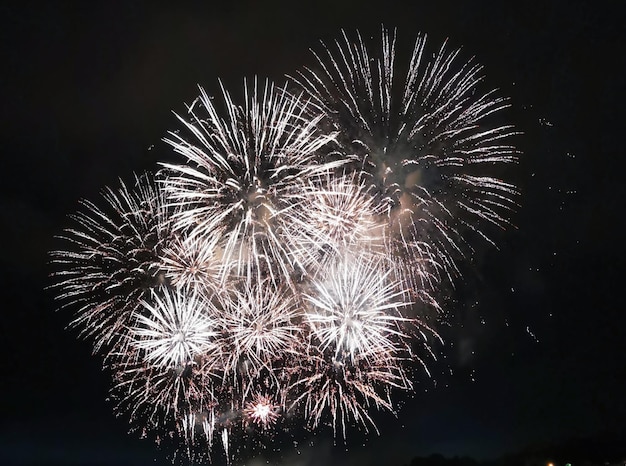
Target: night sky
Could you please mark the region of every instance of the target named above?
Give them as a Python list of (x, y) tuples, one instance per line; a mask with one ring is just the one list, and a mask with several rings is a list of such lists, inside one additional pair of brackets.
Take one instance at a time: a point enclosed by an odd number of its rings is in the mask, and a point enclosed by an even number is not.
[[(70, 311), (55, 312), (47, 254), (83, 197), (99, 203), (101, 189), (174, 157), (162, 138), (178, 125), (171, 110), (179, 112), (196, 97), (198, 83), (211, 93), (217, 91), (219, 77), (228, 89), (240, 89), (243, 77), (268, 77), (282, 84), (285, 75), (313, 61), (308, 49), (338, 36), (342, 28), (361, 31), (364, 36), (379, 35), (380, 24), (397, 29), (400, 51), (411, 47), (418, 32), (426, 32), (433, 43), (447, 41), (484, 65), (488, 85), (511, 97), (512, 108), (506, 116), (523, 134), (515, 140), (523, 155), (509, 177), (522, 189), (519, 211), (511, 217), (515, 227), (497, 234), (498, 249), (482, 246), (442, 301), (451, 314), (451, 325), (440, 330), (446, 344), (436, 347), (438, 360), (429, 360), (432, 377), (418, 371), (415, 394), (402, 400), (399, 415), (374, 414), (382, 434), (365, 437), (355, 429), (334, 447), (330, 430), (299, 439), (298, 443), (268, 440), (266, 457), (281, 465), (403, 465), (415, 456), (435, 453), (492, 458), (530, 446), (581, 437), (609, 436), (626, 439), (626, 417), (623, 282), (626, 258), (624, 236), (624, 92), (626, 85), (624, 14), (616, 7), (598, 7), (600, 2), (564, 1), (528, 2), (323, 0), (316, 2), (267, 2), (194, 2), (184, 6), (155, 6), (147, 2), (4, 2), (0, 5), (2, 173), (0, 188), (2, 302), (0, 380), (0, 463), (10, 465), (133, 465), (168, 464), (168, 451), (128, 433), (127, 419), (114, 417), (112, 404), (106, 401), (110, 378), (87, 343), (65, 328), (71, 317)], [(259, 457), (245, 464), (265, 464)]]

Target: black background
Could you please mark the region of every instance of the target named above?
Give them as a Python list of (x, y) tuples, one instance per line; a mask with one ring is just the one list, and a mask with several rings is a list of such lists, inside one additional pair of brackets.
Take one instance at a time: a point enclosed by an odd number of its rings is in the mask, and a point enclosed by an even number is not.
[[(316, 2), (198, 2), (158, 7), (150, 2), (5, 2), (0, 6), (2, 170), (0, 204), (1, 339), (0, 454), (1, 464), (98, 464), (127, 465), (168, 464), (167, 453), (127, 432), (126, 419), (116, 419), (106, 399), (109, 381), (87, 344), (65, 329), (71, 315), (56, 311), (52, 293), (43, 290), (50, 283), (47, 253), (82, 198), (98, 201), (100, 190), (173, 157), (161, 138), (178, 124), (170, 110), (182, 112), (197, 94), (197, 83), (216, 93), (220, 77), (228, 89), (240, 89), (243, 77), (261, 76), (282, 82), (285, 75), (312, 61), (308, 49), (338, 37), (341, 28), (361, 31), (366, 37), (379, 35), (380, 24), (398, 29), (400, 50), (410, 47), (418, 32), (426, 32), (433, 43), (445, 41), (484, 64), (488, 84), (511, 98), (513, 108), (508, 117), (524, 134), (516, 140), (523, 155), (512, 176), (523, 192), (513, 228), (498, 235), (499, 250), (482, 248), (452, 291), (441, 300), (455, 315), (453, 326), (441, 330), (447, 344), (439, 348), (439, 360), (430, 362), (432, 377), (420, 372), (414, 396), (404, 398), (398, 415), (376, 414), (381, 436), (349, 432), (347, 446), (324, 431), (296, 443), (268, 439), (266, 456), (281, 464), (375, 465), (408, 463), (413, 456), (434, 453), (491, 458), (529, 446), (581, 437), (626, 438), (623, 278), (625, 257), (624, 228), (624, 15), (616, 2), (550, 1), (513, 2), (325, 0)], [(261, 456), (245, 464), (265, 464)]]

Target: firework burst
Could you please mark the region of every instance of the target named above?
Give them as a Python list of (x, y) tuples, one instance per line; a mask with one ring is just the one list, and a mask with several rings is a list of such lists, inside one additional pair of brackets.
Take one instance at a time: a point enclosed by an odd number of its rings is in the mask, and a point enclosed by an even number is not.
[(394, 283), (390, 278), (390, 272), (385, 270), (384, 263), (380, 260), (373, 260), (368, 257), (357, 257), (343, 256), (329, 266), (324, 275), (313, 282), (314, 293), (304, 295), (310, 310), (305, 313), (305, 322), (309, 325), (316, 344), (321, 352), (330, 351), (333, 358), (338, 361), (362, 359), (371, 359), (382, 354), (393, 355), (400, 350), (400, 345), (408, 338), (401, 329), (401, 325), (408, 319), (402, 317), (400, 310), (410, 304), (401, 283)]
[[(222, 88), (223, 103), (226, 109), (226, 117), (220, 115), (211, 98), (201, 88), (201, 95), (188, 109), (191, 122), (179, 117), (192, 136), (192, 142), (173, 132), (167, 142), (187, 159), (187, 165), (164, 164), (171, 173), (163, 185), (171, 202), (183, 208), (176, 214), (175, 225), (178, 230), (192, 229), (190, 235), (209, 238), (220, 235), (222, 239), (224, 279), (230, 274), (240, 277), (253, 273), (269, 275), (278, 283), (290, 281), (296, 267), (303, 268), (300, 245), (294, 243), (289, 236), (283, 234), (299, 216), (293, 212), (303, 208), (302, 189), (306, 182), (335, 167), (338, 163), (321, 163), (317, 151), (334, 138), (317, 130), (319, 118), (307, 119), (308, 103), (303, 99), (292, 96), (268, 83), (260, 87), (255, 79), (252, 86), (244, 83), (245, 94), (243, 107), (235, 105), (229, 92)], [(308, 228), (305, 222), (299, 222), (299, 228)]]
[(209, 303), (200, 295), (194, 294), (188, 296), (181, 292), (173, 294), (167, 288), (163, 288), (161, 293), (152, 292), (151, 302), (142, 301), (143, 308), (148, 311), (147, 315), (138, 314), (137, 319), (137, 326), (130, 330), (133, 335), (133, 344), (145, 354), (145, 358), (149, 364), (153, 364), (158, 367), (184, 367), (189, 364), (193, 363), (194, 357), (202, 355), (211, 355), (219, 350), (220, 346), (214, 342), (218, 334), (214, 329), (215, 323), (210, 316), (215, 313), (208, 311)]
[(304, 294), (307, 305), (304, 319), (309, 331), (308, 355), (294, 373), (296, 381), (291, 386), (301, 393), (295, 403), (303, 403), (305, 416), (312, 428), (316, 428), (323, 419), (328, 418), (335, 431), (340, 430), (345, 437), (346, 422), (353, 421), (367, 428), (375, 425), (367, 411), (371, 405), (393, 411), (389, 388), (408, 389), (412, 387), (405, 374), (404, 366), (411, 358), (408, 330), (412, 320), (402, 316), (401, 310), (410, 305), (401, 283), (395, 282), (380, 258), (368, 254), (357, 257), (346, 255), (338, 257), (326, 270), (323, 276), (317, 277), (310, 285), (311, 291)]
[(510, 141), (515, 132), (511, 126), (499, 123), (499, 115), (509, 104), (494, 91), (482, 92), (482, 67), (443, 46), (431, 55), (424, 36), (419, 36), (404, 72), (395, 63), (395, 35), (383, 29), (381, 46), (371, 49), (358, 33), (353, 41), (347, 34), (317, 55), (317, 72), (307, 68), (297, 73), (290, 88), (245, 81), (241, 103), (222, 87), (216, 100), (200, 88), (200, 95), (179, 118), (184, 131), (171, 132), (165, 140), (185, 160), (178, 164), (163, 164), (156, 183), (148, 175), (137, 178), (133, 188), (106, 189), (103, 208), (86, 200), (63, 237), (68, 249), (52, 252), (54, 287), (63, 305), (77, 309), (71, 325), (93, 340), (113, 378), (111, 398), (141, 434), (181, 442), (188, 458), (205, 459), (214, 445), (221, 445), (228, 461), (235, 450), (230, 443), (256, 432), (268, 435), (295, 419), (312, 430), (327, 425), (345, 438), (348, 426), (377, 431), (372, 410), (395, 412), (395, 393), (413, 390), (412, 368), (423, 363), (422, 354), (435, 355), (428, 342), (439, 339), (436, 331), (441, 309), (439, 295), (444, 277), (454, 278), (459, 260), (471, 250), (472, 232), (490, 242), (489, 226), (507, 226), (507, 214), (515, 205), (516, 188), (494, 174), (517, 158)]
[(295, 345), (301, 338), (298, 324), (299, 310), (293, 295), (284, 288), (277, 288), (267, 280), (260, 283), (247, 282), (234, 290), (230, 295), (222, 298), (221, 324), (225, 330), (227, 337), (228, 355), (227, 370), (234, 371), (239, 367), (245, 366), (250, 373), (257, 374), (263, 368), (272, 371), (276, 361), (283, 361), (296, 349)]
[(334, 175), (329, 173), (315, 182), (310, 184), (303, 190), (307, 208), (302, 219), (313, 228), (305, 230), (295, 227), (292, 234), (309, 254), (315, 270), (323, 270), (329, 261), (348, 250), (358, 251), (367, 250), (384, 254), (383, 227), (380, 221), (382, 214), (375, 200), (367, 191), (366, 186), (353, 175)]
[(371, 191), (387, 212), (390, 247), (422, 267), (427, 265), (431, 271), (418, 274), (423, 277), (442, 270), (447, 274), (456, 270), (455, 257), (462, 256), (468, 245), (462, 233), (468, 229), (491, 242), (485, 231), (487, 224), (508, 225), (507, 215), (515, 205), (516, 190), (512, 185), (492, 176), (494, 166), (515, 162), (517, 153), (509, 141), (516, 132), (511, 126), (499, 124), (494, 116), (508, 106), (507, 99), (496, 96), (496, 91), (481, 92), (482, 67), (473, 61), (461, 62), (459, 50), (449, 51), (445, 44), (431, 55), (426, 44), (426, 36), (418, 37), (408, 66), (403, 75), (395, 63), (396, 34), (382, 29), (382, 42), (375, 48), (368, 47), (358, 32), (354, 41), (346, 33), (332, 46), (323, 45), (321, 53), (315, 53), (319, 71), (308, 68), (298, 72), (293, 80), (319, 108), (336, 131), (341, 150), (349, 156), (355, 169), (370, 185)]
[(211, 237), (192, 237), (177, 235), (163, 251), (160, 267), (169, 283), (175, 287), (190, 290), (200, 290), (208, 296), (218, 291), (222, 274), (222, 250), (217, 246), (222, 236), (217, 232)]
[(275, 424), (279, 416), (279, 406), (275, 405), (270, 397), (262, 395), (257, 395), (247, 403), (244, 409), (244, 413), (248, 421), (260, 427), (261, 429), (266, 430)]
[(120, 340), (119, 336), (124, 335), (142, 301), (164, 279), (160, 273), (159, 258), (170, 237), (169, 218), (164, 196), (148, 175), (135, 178), (135, 189), (130, 189), (122, 182), (119, 190), (106, 189), (103, 194), (105, 204), (102, 208), (89, 201), (81, 202), (84, 209), (71, 217), (76, 227), (67, 229), (61, 237), (70, 247), (66, 250), (58, 250), (51, 253), (53, 265), (59, 270), (53, 273), (58, 282), (54, 286), (58, 291), (58, 299), (63, 301), (63, 307), (69, 306), (77, 310), (71, 325), (80, 329), (82, 335), (94, 339), (94, 352), (109, 352)]

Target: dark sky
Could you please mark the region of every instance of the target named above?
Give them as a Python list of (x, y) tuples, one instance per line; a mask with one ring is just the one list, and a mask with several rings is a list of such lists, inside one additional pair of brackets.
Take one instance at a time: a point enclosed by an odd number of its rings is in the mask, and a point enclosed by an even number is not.
[(348, 444), (334, 447), (329, 433), (312, 436), (313, 448), (268, 442), (269, 449), (281, 448), (279, 464), (400, 465), (417, 455), (436, 453), (490, 458), (528, 445), (603, 434), (624, 435), (626, 418), (623, 283), (625, 261), (623, 156), (625, 73), (623, 15), (620, 9), (582, 1), (515, 2), (322, 0), (317, 2), (233, 2), (219, 8), (206, 1), (159, 8), (147, 2), (4, 2), (0, 5), (2, 173), (0, 186), (2, 315), (0, 331), (3, 346), (0, 385), (0, 464), (160, 465), (167, 453), (127, 432), (126, 419), (116, 419), (106, 399), (109, 381), (87, 343), (76, 340), (75, 332), (64, 330), (70, 313), (54, 311), (46, 254), (82, 198), (98, 200), (101, 189), (172, 156), (161, 138), (177, 124), (171, 110), (179, 111), (196, 96), (198, 83), (215, 92), (220, 77), (228, 88), (239, 88), (243, 77), (261, 76), (279, 80), (312, 59), (307, 49), (337, 36), (341, 28), (377, 35), (381, 24), (398, 28), (400, 43), (409, 47), (418, 32), (426, 32), (435, 44), (446, 40), (486, 66), (487, 83), (512, 99), (511, 121), (524, 133), (516, 142), (524, 154), (512, 177), (523, 191), (520, 210), (512, 219), (517, 228), (498, 234), (499, 249), (483, 249), (444, 301), (455, 315), (436, 362), (431, 360), (432, 378), (418, 373), (415, 395), (405, 400), (397, 418), (380, 413), (381, 435), (365, 438), (357, 432), (348, 434)]

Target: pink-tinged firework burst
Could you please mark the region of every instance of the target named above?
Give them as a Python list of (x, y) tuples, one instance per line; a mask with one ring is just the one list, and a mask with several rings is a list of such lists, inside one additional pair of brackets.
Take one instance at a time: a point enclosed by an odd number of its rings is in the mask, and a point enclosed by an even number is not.
[(224, 426), (220, 424), (218, 409), (221, 385), (221, 375), (214, 356), (208, 357), (204, 355), (195, 357), (193, 363), (184, 366), (162, 367), (147, 363), (140, 351), (132, 349), (132, 345), (128, 345), (129, 349), (123, 357), (118, 357), (112, 367), (114, 384), (111, 390), (111, 398), (116, 404), (115, 409), (118, 414), (129, 417), (132, 430), (141, 433), (142, 437), (152, 436), (157, 442), (170, 439), (184, 447), (183, 452), (190, 457), (203, 458), (213, 443), (215, 434)]
[(275, 405), (270, 397), (258, 394), (247, 403), (245, 404), (244, 413), (248, 422), (256, 425), (264, 430), (273, 426), (276, 422), (279, 416), (279, 406)]
[(182, 118), (184, 132), (172, 132), (165, 141), (186, 160), (178, 164), (164, 164), (156, 184), (146, 176), (137, 179), (134, 189), (106, 190), (104, 208), (87, 201), (64, 236), (68, 249), (52, 252), (58, 298), (77, 309), (72, 325), (94, 341), (113, 377), (112, 397), (118, 412), (128, 415), (135, 429), (145, 434), (182, 443), (187, 457), (205, 459), (214, 445), (221, 445), (228, 461), (233, 453), (231, 440), (255, 433), (270, 434), (295, 418), (312, 430), (327, 425), (345, 438), (349, 425), (378, 432), (372, 410), (395, 412), (394, 393), (412, 390), (412, 367), (423, 363), (422, 353), (433, 354), (428, 342), (435, 338), (443, 277), (454, 278), (458, 260), (471, 250), (471, 231), (488, 240), (489, 225), (505, 226), (516, 195), (515, 187), (497, 178), (493, 171), (515, 160), (516, 152), (509, 141), (516, 131), (496, 119), (508, 101), (482, 89), (482, 68), (443, 46), (428, 59), (425, 37), (419, 37), (400, 86), (395, 63), (395, 36), (382, 29), (382, 47), (370, 50), (359, 34), (353, 42), (347, 34), (317, 57), (320, 71), (302, 70), (293, 81), (300, 91), (244, 81), (244, 99), (238, 103), (224, 87), (216, 101), (203, 90)]
[(410, 390), (412, 385), (398, 359), (391, 357), (387, 354), (381, 353), (369, 361), (359, 357), (353, 361), (338, 360), (326, 353), (319, 353), (318, 348), (312, 346), (304, 358), (300, 360), (300, 365), (294, 368), (294, 383), (289, 387), (296, 396), (288, 408), (302, 415), (307, 426), (316, 429), (327, 422), (332, 426), (335, 435), (339, 432), (345, 439), (347, 427), (352, 423), (368, 431), (370, 427), (379, 432), (370, 412), (371, 408), (384, 409), (393, 412), (393, 403), (390, 397), (392, 390)]

